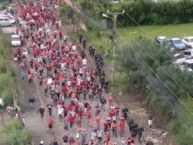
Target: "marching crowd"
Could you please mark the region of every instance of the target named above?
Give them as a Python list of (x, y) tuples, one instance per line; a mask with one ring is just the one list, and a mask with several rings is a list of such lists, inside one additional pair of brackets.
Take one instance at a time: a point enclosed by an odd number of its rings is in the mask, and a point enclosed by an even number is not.
[[(129, 118), (127, 108), (120, 108), (112, 97), (109, 97), (109, 83), (105, 78), (104, 64), (103, 57), (99, 54), (95, 52), (95, 48), (89, 46), (89, 53), (95, 62), (96, 70), (90, 68), (88, 61), (83, 49), (86, 49), (86, 42), (82, 40), (82, 36), (80, 36), (79, 44), (82, 46), (78, 46), (66, 38), (55, 6), (59, 2), (56, 0), (41, 0), (43, 1), (27, 2), (26, 4), (20, 3), (14, 9), (13, 13), (16, 17), (18, 19), (16, 33), (20, 35), (22, 44), (22, 47), (18, 47), (15, 52), (15, 61), (19, 64), (20, 75), (22, 79), (28, 79), (29, 83), (37, 82), (37, 85), (44, 90), (44, 96), (51, 100), (46, 106), (40, 106), (38, 110), (41, 116), (42, 122), (44, 119), (44, 115), (47, 109), (48, 110), (49, 118), (47, 125), (49, 129), (49, 133), (52, 134), (54, 126), (56, 126), (53, 116), (53, 108), (57, 108), (58, 119), (63, 123), (64, 132), (62, 140), (64, 145), (111, 145), (115, 144), (120, 145), (135, 145), (139, 143), (141, 144), (144, 128), (139, 126), (134, 120)], [(30, 95), (29, 102), (31, 107), (34, 108), (35, 98)], [(54, 139), (53, 145), (59, 145), (58, 139)], [(70, 133), (74, 127), (76, 130), (76, 135)], [(42, 140), (39, 145), (44, 145), (44, 141)], [(91, 129), (91, 133), (89, 135), (87, 129)], [(147, 145), (152, 145), (151, 143), (147, 143)], [(82, 123), (86, 122), (86, 126)], [(114, 138), (117, 142), (113, 141)], [(104, 119), (104, 114), (106, 115)]]

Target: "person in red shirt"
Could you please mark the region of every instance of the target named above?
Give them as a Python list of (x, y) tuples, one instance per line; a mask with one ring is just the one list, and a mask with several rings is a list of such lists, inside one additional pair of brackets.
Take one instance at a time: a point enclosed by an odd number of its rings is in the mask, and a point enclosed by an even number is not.
[(110, 139), (110, 132), (106, 132), (108, 133), (105, 133), (104, 140), (104, 145), (109, 145)]
[(125, 131), (125, 121), (124, 117), (121, 117), (119, 122), (119, 126), (120, 134), (122, 137)]
[(117, 136), (117, 126), (116, 121), (113, 121), (111, 125), (111, 127), (112, 133), (114, 137)]
[(79, 108), (78, 110), (78, 114), (81, 121), (82, 120), (83, 114), (84, 113), (82, 109), (83, 108)]
[(32, 83), (33, 74), (29, 69), (28, 74), (29, 75), (27, 75), (29, 83)]
[(75, 142), (75, 140), (72, 136), (68, 139), (69, 145), (73, 145)]
[(100, 127), (100, 116), (99, 113), (96, 117), (96, 124), (98, 130)]
[(62, 91), (65, 99), (67, 97), (68, 89), (68, 88), (64, 83)]
[(113, 102), (113, 98), (111, 96), (108, 100), (109, 108), (112, 106)]
[(48, 123), (49, 133), (52, 133), (52, 130), (54, 122), (51, 118), (49, 118)]
[(70, 127), (71, 129), (75, 121), (75, 117), (71, 116), (73, 115), (71, 113), (68, 118), (68, 121), (70, 125)]
[(90, 108), (89, 111), (88, 109), (86, 113), (87, 121), (87, 126), (91, 125), (90, 124), (90, 123), (92, 116)]
[(135, 141), (133, 137), (129, 137), (127, 141), (127, 144), (130, 145), (134, 145)]
[(61, 29), (59, 32), (59, 37), (61, 41), (63, 38), (63, 33)]

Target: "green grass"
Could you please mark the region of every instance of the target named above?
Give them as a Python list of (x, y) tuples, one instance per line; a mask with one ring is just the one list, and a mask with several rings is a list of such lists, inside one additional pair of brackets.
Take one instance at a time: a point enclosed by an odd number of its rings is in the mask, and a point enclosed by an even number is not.
[(135, 38), (137, 38), (140, 36), (150, 39), (155, 39), (156, 36), (163, 35), (168, 37), (169, 38), (175, 37), (184, 38), (182, 37), (193, 35), (193, 23), (189, 23), (191, 24), (185, 24), (173, 25), (169, 25), (151, 26), (147, 26), (131, 27), (119, 29), (118, 30), (119, 37), (120, 43), (127, 43), (131, 41)]
[[(150, 26), (145, 26), (133, 27), (121, 28), (117, 29), (117, 48), (121, 48), (123, 45), (127, 44), (137, 38), (137, 40), (140, 36), (145, 38), (154, 40), (156, 36), (163, 35), (169, 37), (167, 38), (177, 37), (182, 38), (186, 36), (193, 36), (193, 23), (191, 23), (189, 24), (170, 25)], [(95, 46), (98, 50), (102, 52), (102, 53), (105, 52), (105, 49), (111, 49), (111, 41), (108, 37), (112, 34), (111, 33), (110, 31), (104, 31), (92, 30), (91, 32), (86, 34), (88, 39), (91, 44)]]
[(9, 122), (8, 121), (5, 127), (4, 126), (3, 130), (0, 130), (0, 144), (3, 145), (31, 145), (32, 137), (32, 135), (28, 132), (24, 130), (23, 131), (20, 125), (19, 121), (15, 120), (13, 120)]

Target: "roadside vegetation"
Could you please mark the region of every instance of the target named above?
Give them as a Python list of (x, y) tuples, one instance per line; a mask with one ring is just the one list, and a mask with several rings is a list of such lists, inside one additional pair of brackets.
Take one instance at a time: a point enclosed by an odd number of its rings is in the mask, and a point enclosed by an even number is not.
[[(18, 101), (17, 101), (19, 106), (22, 107), (22, 103), (23, 103), (19, 96), (19, 89), (18, 76), (13, 65), (12, 66), (13, 57), (10, 43), (8, 35), (2, 34), (2, 31), (0, 34), (0, 45), (1, 43), (0, 50), (0, 97), (4, 100), (4, 104), (3, 108), (0, 108), (5, 110), (7, 106), (13, 106), (13, 95), (17, 95), (14, 97), (17, 97)], [(14, 119), (14, 120), (9, 121), (5, 120), (5, 127), (4, 125), (2, 129), (0, 129), (0, 144), (5, 145), (30, 145), (32, 138), (30, 134), (22, 129), (21, 125), (19, 121)]]
[(0, 144), (5, 145), (31, 145), (32, 136), (29, 133), (22, 129), (19, 122), (15, 120), (10, 121), (1, 131), (0, 129)]
[(0, 3), (0, 10), (5, 10), (10, 2), (12, 1), (10, 0), (1, 0)]
[(2, 36), (2, 34), (1, 33), (0, 40), (1, 45), (0, 50), (0, 95), (3, 99), (5, 104), (5, 106), (12, 105), (13, 103), (13, 93), (11, 85), (12, 86), (10, 79), (11, 77), (15, 77), (15, 72), (12, 68), (8, 68), (7, 64), (9, 63), (5, 60), (7, 60), (7, 56), (10, 52), (10, 46), (9, 42), (6, 38)]
[(193, 22), (192, 16), (193, 18), (193, 1), (189, 0), (172, 1), (170, 0), (163, 2), (156, 3), (149, 0), (124, 1), (121, 3), (117, 4), (113, 4), (112, 5), (111, 0), (96, 1), (84, 0), (79, 0), (78, 2), (81, 6), (84, 11), (89, 13), (88, 14), (100, 19), (102, 15), (102, 13), (106, 13), (107, 9), (114, 11), (120, 11), (125, 10), (125, 14), (120, 16), (118, 19), (121, 25), (119, 26), (128, 26), (137, 25), (129, 18), (132, 17), (138, 24), (143, 25), (150, 25), (171, 24), (188, 23)]

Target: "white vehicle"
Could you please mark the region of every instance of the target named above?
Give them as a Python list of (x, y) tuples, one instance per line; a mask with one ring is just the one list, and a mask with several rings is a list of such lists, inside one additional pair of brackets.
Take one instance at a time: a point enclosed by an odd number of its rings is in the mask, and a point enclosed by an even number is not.
[(173, 64), (177, 65), (180, 66), (178, 65), (183, 65), (186, 60), (186, 59), (182, 54), (178, 53), (176, 54), (174, 54), (173, 60)]
[(160, 45), (161, 45), (167, 42), (168, 40), (166, 36), (157, 36), (155, 39), (156, 42)]
[(4, 106), (4, 102), (2, 98), (0, 98), (0, 107), (3, 107)]
[(7, 15), (0, 15), (0, 26), (11, 26), (16, 23), (16, 20)]
[(123, 1), (121, 0), (111, 0), (111, 3), (115, 4)]
[(11, 45), (14, 47), (20, 46), (21, 44), (20, 36), (15, 34), (11, 35)]
[(192, 72), (193, 70), (193, 59), (188, 59), (190, 60), (186, 60), (184, 64), (185, 71), (186, 70), (190, 72)]
[(193, 36), (187, 36), (189, 37), (185, 37), (182, 41), (184, 42), (187, 47), (189, 47), (193, 48)]
[(188, 59), (189, 59), (193, 58), (193, 49), (188, 49), (190, 50), (185, 50), (183, 53), (185, 58)]

